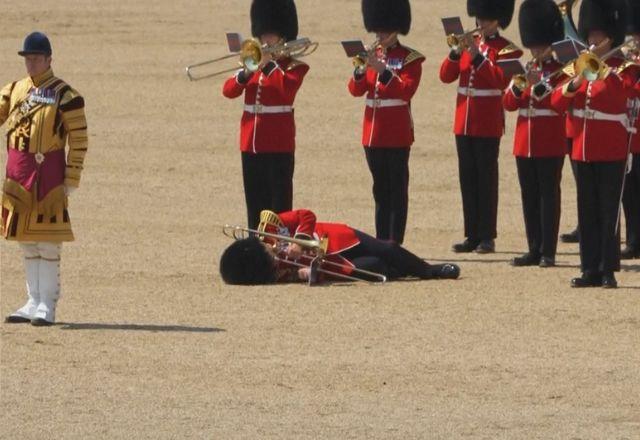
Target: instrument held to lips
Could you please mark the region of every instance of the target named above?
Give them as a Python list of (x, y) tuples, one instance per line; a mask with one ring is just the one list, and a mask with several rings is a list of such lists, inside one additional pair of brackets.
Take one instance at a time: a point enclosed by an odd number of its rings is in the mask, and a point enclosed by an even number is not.
[(466, 41), (469, 36), (481, 33), (484, 28), (480, 27), (471, 30), (465, 31), (462, 23), (460, 17), (447, 17), (441, 19), (446, 37), (448, 46), (455, 51), (459, 51), (466, 48)]
[(346, 40), (341, 42), (347, 56), (352, 58), (353, 66), (359, 71), (364, 71), (368, 63), (368, 59), (373, 55), (385, 52), (387, 47), (397, 38), (398, 32), (390, 33), (384, 40), (376, 39), (370, 46), (365, 46), (361, 40)]

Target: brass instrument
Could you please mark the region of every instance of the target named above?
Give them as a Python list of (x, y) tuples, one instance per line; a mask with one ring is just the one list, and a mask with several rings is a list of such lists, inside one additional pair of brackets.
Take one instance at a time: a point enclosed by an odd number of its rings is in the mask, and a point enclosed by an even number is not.
[(632, 39), (618, 46), (601, 56), (597, 55), (597, 48), (590, 51), (583, 52), (574, 62), (574, 73), (573, 77), (581, 76), (588, 81), (600, 80), (606, 77), (611, 70), (605, 61), (621, 52), (624, 55), (627, 50), (637, 50), (638, 45), (636, 41)]
[(354, 68), (359, 71), (363, 71), (366, 67), (368, 63), (368, 59), (371, 55), (376, 53), (379, 49), (386, 49), (387, 45), (397, 37), (398, 32), (394, 32), (388, 36), (385, 40), (381, 41), (377, 38), (372, 45), (366, 47), (366, 51), (356, 55), (352, 60)]
[(451, 34), (447, 36), (447, 43), (450, 48), (455, 51), (461, 50), (465, 48), (465, 40), (468, 36), (473, 35), (482, 31), (483, 27), (478, 27), (474, 29), (457, 35), (455, 34)]
[[(224, 235), (237, 240), (245, 239), (251, 236), (256, 236), (270, 245), (274, 248), (276, 261), (296, 267), (311, 269), (309, 280), (310, 285), (317, 281), (317, 273), (323, 273), (331, 277), (348, 281), (369, 281), (386, 282), (388, 278), (382, 274), (352, 267), (352, 266), (331, 261), (325, 258), (328, 246), (328, 237), (323, 237), (319, 240), (313, 239), (300, 239), (261, 230), (264, 226), (261, 214), (261, 225), (258, 230), (251, 229), (238, 226), (224, 225), (222, 229)], [(291, 260), (285, 256), (283, 245), (297, 244), (308, 252), (301, 257), (304, 262)], [(353, 275), (345, 275), (339, 270), (349, 270)], [(264, 239), (269, 238), (270, 242)], [(335, 270), (328, 269), (333, 267)]]
[(516, 88), (522, 92), (527, 88), (532, 85), (529, 80), (529, 74), (535, 71), (540, 72), (539, 65), (552, 54), (552, 48), (548, 47), (543, 53), (536, 57), (533, 57), (526, 65), (524, 74), (514, 75), (512, 79), (513, 84)]
[[(186, 67), (186, 71), (187, 75), (191, 81), (196, 81), (216, 76), (235, 71), (240, 67), (249, 72), (254, 72), (258, 70), (263, 59), (268, 55), (276, 59), (286, 57), (300, 58), (312, 54), (317, 48), (319, 43), (313, 42), (307, 38), (302, 38), (277, 44), (272, 46), (263, 45), (256, 39), (252, 38), (243, 41), (238, 52), (191, 65)], [(239, 61), (238, 66), (231, 68), (200, 75), (195, 75), (193, 71), (199, 68), (235, 57), (239, 57)]]

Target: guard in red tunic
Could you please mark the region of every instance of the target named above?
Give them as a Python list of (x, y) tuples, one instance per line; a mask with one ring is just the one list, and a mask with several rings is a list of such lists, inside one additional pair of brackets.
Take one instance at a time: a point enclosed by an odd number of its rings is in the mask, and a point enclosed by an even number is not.
[(519, 111), (514, 142), (514, 151), (521, 190), (526, 233), (528, 244), (528, 252), (512, 260), (512, 265), (517, 266), (539, 265), (543, 267), (554, 266), (558, 235), (561, 195), (560, 182), (566, 148), (565, 117), (551, 108), (550, 93), (561, 82), (565, 81), (564, 75), (550, 77), (563, 66), (553, 59), (550, 45), (564, 39), (564, 26), (560, 11), (554, 0), (525, 0), (519, 10), (519, 26), (523, 45), (531, 50), (534, 61), (527, 66), (526, 85), (519, 85), (515, 79), (503, 97), (504, 106), (507, 111)]
[(401, 44), (397, 38), (398, 34), (407, 35), (410, 29), (411, 15), (409, 0), (362, 0), (362, 10), (366, 31), (375, 33), (381, 46), (367, 58), (365, 68), (357, 68), (348, 85), (349, 92), (356, 97), (366, 96), (362, 141), (368, 165), (373, 178), (373, 192), (375, 203), (376, 238), (391, 241), (403, 243), (406, 226), (408, 206), (409, 162), (410, 148), (414, 141), (414, 133), (411, 109), (411, 100), (419, 86), (424, 58), (420, 53)]
[[(457, 265), (449, 263), (432, 265), (405, 249), (395, 242), (379, 240), (367, 234), (342, 223), (322, 223), (316, 221), (316, 215), (311, 211), (302, 209), (278, 214), (266, 213), (272, 219), (270, 224), (265, 225), (261, 224), (262, 229), (282, 236), (309, 240), (315, 238), (328, 237), (327, 258), (332, 261), (360, 269), (379, 273), (391, 279), (406, 277), (416, 277), (422, 279), (457, 279), (461, 270)], [(292, 280), (290, 270), (283, 270), (274, 258), (272, 246), (255, 238), (251, 238), (235, 242), (224, 251), (220, 263), (220, 273), (225, 283), (246, 285), (305, 280), (309, 277), (309, 268), (297, 269)], [(289, 259), (299, 259), (305, 251), (298, 244), (289, 244), (284, 252)]]
[[(573, 106), (575, 134), (572, 157), (577, 163), (578, 220), (580, 233), (580, 249), (582, 276), (571, 280), (572, 287), (601, 286), (614, 289), (618, 285), (613, 273), (620, 269), (620, 246), (617, 225), (620, 193), (627, 155), (628, 137), (630, 130), (627, 111), (627, 102), (630, 95), (630, 89), (614, 69), (622, 64), (622, 59), (610, 58), (606, 63), (613, 68), (608, 68), (602, 79), (595, 79), (588, 73), (576, 77), (565, 85), (555, 90), (552, 96), (552, 105), (559, 112), (566, 111), (569, 106)], [(582, 0), (579, 29), (582, 38), (605, 53), (624, 42), (627, 12), (626, 0)]]
[(467, 9), (470, 16), (476, 17), (478, 25), (482, 27), (481, 37), (467, 37), (463, 50), (453, 49), (441, 65), (440, 78), (445, 84), (459, 80), (454, 130), (457, 148), (466, 240), (453, 246), (454, 252), (470, 252), (487, 253), (494, 252), (495, 248), (498, 196), (498, 160), (500, 139), (504, 131), (504, 111), (502, 103), (503, 90), (508, 86), (510, 78), (506, 77), (496, 63), (500, 59), (519, 58), (523, 52), (498, 34), (498, 28), (506, 28), (511, 21), (514, 9), (514, 0), (467, 0)]
[[(632, 157), (631, 162), (631, 168), (625, 179), (623, 202), (626, 228), (626, 246), (621, 252), (621, 259), (627, 259), (640, 258), (640, 132), (640, 120), (636, 113), (635, 118), (636, 132), (630, 135)], [(631, 55), (621, 70), (621, 75), (633, 90), (633, 97), (630, 103), (631, 108), (640, 106), (640, 60), (637, 53)], [(628, 33), (640, 44), (640, 0), (629, 0), (630, 9)]]
[[(290, 210), (292, 206), (295, 141), (295, 127), (293, 105), (296, 94), (309, 68), (304, 62), (288, 57), (273, 59), (267, 54), (256, 72), (241, 70), (224, 83), (223, 95), (228, 98), (236, 98), (244, 93), (244, 110), (241, 121), (240, 144), (242, 159), (243, 177), (249, 227), (254, 228), (258, 225), (260, 212), (265, 208), (279, 211)], [(254, 0), (251, 7), (252, 34), (263, 44), (271, 46), (296, 39), (298, 32), (297, 12), (293, 0)]]

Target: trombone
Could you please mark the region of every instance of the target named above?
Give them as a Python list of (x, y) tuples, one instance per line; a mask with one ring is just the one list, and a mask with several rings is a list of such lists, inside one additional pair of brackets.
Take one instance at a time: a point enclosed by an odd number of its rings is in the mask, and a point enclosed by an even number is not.
[(572, 77), (582, 76), (588, 81), (594, 81), (604, 79), (611, 70), (605, 61), (621, 52), (624, 55), (632, 51), (637, 50), (638, 46), (637, 42), (633, 38), (620, 45), (612, 49), (608, 52), (601, 56), (597, 55), (597, 48), (584, 52), (574, 61), (573, 66), (574, 71)]
[[(202, 62), (190, 65), (186, 67), (186, 74), (191, 81), (198, 81), (203, 79), (217, 76), (238, 70), (239, 67), (250, 72), (256, 72), (265, 56), (269, 55), (275, 58), (288, 57), (299, 58), (312, 54), (317, 48), (319, 43), (313, 42), (308, 38), (302, 38), (277, 44), (272, 46), (263, 45), (256, 39), (253, 38), (242, 41), (239, 51), (223, 56)], [(205, 74), (195, 74), (194, 70), (203, 68), (205, 66), (217, 63), (235, 57), (239, 57), (238, 66), (231, 68), (220, 70)]]
[[(374, 280), (378, 282), (387, 282), (387, 277), (382, 274), (327, 260), (328, 237), (324, 236), (320, 239), (300, 239), (278, 234), (231, 225), (223, 225), (222, 231), (224, 235), (235, 240), (241, 240), (253, 235), (263, 240), (267, 238), (274, 240), (271, 244), (276, 252), (275, 260), (295, 267), (311, 269), (309, 284), (317, 282), (317, 273), (322, 273), (334, 278), (350, 281), (363, 281), (370, 282)], [(287, 244), (297, 244), (311, 253), (302, 257), (310, 261), (307, 265), (280, 255), (284, 249), (282, 245)], [(341, 274), (340, 270), (350, 271), (352, 275)], [(333, 267), (335, 270), (328, 269)]]

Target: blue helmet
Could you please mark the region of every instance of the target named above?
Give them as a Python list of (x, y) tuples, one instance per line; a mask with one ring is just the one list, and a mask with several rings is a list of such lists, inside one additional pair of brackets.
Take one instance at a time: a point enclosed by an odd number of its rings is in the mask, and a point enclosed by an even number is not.
[(32, 54), (40, 54), (48, 56), (51, 56), (52, 52), (52, 48), (50, 42), (48, 38), (44, 33), (38, 32), (33, 32), (24, 39), (23, 49), (17, 53), (21, 56), (24, 56)]

